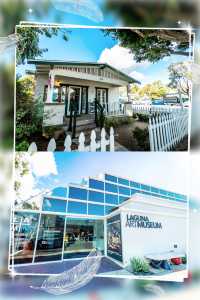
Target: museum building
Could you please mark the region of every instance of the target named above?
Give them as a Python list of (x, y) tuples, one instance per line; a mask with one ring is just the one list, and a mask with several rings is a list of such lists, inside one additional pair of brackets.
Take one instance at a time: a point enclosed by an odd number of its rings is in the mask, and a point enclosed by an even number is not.
[(10, 251), (10, 264), (19, 265), (68, 260), (81, 259), (89, 254), (91, 250), (95, 248), (100, 250), (102, 255), (112, 260), (123, 267), (127, 266), (133, 257), (144, 257), (151, 254), (171, 252), (178, 253), (187, 253), (187, 196), (144, 184), (129, 179), (107, 174), (85, 180), (79, 185), (70, 183), (67, 187), (59, 187), (44, 195), (41, 202), (41, 207), (35, 207), (19, 209), (15, 209), (12, 227), (13, 231), (14, 241)]

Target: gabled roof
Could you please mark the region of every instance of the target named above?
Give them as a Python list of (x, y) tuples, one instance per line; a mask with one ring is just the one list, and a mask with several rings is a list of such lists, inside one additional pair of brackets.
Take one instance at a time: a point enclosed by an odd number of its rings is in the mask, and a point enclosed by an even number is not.
[(100, 68), (104, 68), (106, 67), (116, 72), (124, 78), (124, 80), (130, 83), (136, 83), (140, 84), (141, 83), (137, 80), (129, 76), (123, 72), (113, 67), (106, 63), (90, 62), (86, 62), (70, 61), (52, 60), (34, 60), (30, 59), (29, 61), (28, 59), (28, 64), (41, 65), (48, 65), (52, 67), (52, 66), (56, 65), (60, 65), (71, 66), (71, 65), (76, 66), (95, 66)]

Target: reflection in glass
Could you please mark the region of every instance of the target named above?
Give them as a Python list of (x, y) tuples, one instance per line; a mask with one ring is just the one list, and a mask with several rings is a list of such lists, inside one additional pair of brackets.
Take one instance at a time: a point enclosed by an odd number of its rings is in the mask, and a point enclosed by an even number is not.
[(91, 215), (96, 215), (103, 216), (104, 214), (104, 205), (88, 204), (88, 214)]
[(93, 189), (104, 190), (104, 182), (98, 180), (90, 179), (89, 180), (89, 187)]
[(79, 188), (73, 187), (69, 187), (69, 198), (75, 199), (86, 200), (87, 200), (87, 191), (88, 190)]
[(104, 193), (97, 192), (93, 191), (89, 191), (89, 201), (104, 203)]
[(118, 202), (118, 195), (110, 194), (105, 194), (105, 203), (114, 204), (116, 204), (117, 206)]
[(62, 256), (63, 237), (64, 227), (64, 221), (65, 217), (63, 216), (51, 215), (42, 215), (41, 218), (39, 233), (38, 237), (36, 253), (35, 262), (42, 261), (48, 261), (61, 260)]
[(68, 213), (81, 214), (87, 214), (87, 205), (86, 203), (78, 202), (69, 201), (68, 204)]
[(105, 174), (105, 180), (108, 181), (112, 182), (117, 183), (118, 180), (117, 177), (111, 175)]
[(55, 188), (52, 190), (51, 196), (63, 197), (66, 198), (67, 196), (67, 188), (59, 187)]
[(43, 205), (42, 210), (44, 211), (61, 212), (65, 213), (66, 211), (66, 205), (67, 201), (63, 200), (54, 199), (44, 198), (43, 203)]
[(127, 180), (122, 178), (118, 178), (118, 183), (124, 185), (129, 186), (129, 180)]
[(118, 186), (113, 184), (107, 183), (105, 183), (105, 190), (109, 192), (118, 193)]
[(13, 252), (11, 255), (11, 262), (12, 264), (12, 259), (14, 256), (14, 262), (15, 264), (26, 263), (31, 263), (32, 261), (35, 244), (37, 228), (38, 224), (39, 216), (39, 214), (31, 213), (19, 212), (15, 212), (14, 217), (14, 239)]
[(103, 255), (104, 251), (104, 226), (103, 221), (99, 220), (79, 219), (70, 219), (66, 218), (66, 226), (64, 240), (64, 258), (78, 258), (82, 257), (87, 256), (90, 251), (95, 248), (100, 250)]
[(128, 195), (130, 195), (130, 189), (120, 186), (119, 187), (119, 194)]

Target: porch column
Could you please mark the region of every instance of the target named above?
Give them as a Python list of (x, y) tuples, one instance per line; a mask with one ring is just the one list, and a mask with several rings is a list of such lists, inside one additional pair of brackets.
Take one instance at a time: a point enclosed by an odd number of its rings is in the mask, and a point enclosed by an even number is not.
[(53, 101), (53, 97), (54, 85), (55, 75), (50, 71), (49, 75), (48, 84), (47, 99), (47, 103), (52, 103)]
[(128, 102), (131, 102), (130, 91), (131, 93), (131, 86), (129, 83), (127, 86), (127, 92)]

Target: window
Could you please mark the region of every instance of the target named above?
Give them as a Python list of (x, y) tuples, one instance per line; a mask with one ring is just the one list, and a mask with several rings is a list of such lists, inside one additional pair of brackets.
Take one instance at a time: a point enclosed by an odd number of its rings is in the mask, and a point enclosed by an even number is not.
[(118, 195), (109, 194), (105, 194), (105, 202), (111, 204), (116, 204), (117, 206), (118, 202)]
[(117, 207), (115, 206), (105, 206), (105, 213), (108, 214), (115, 210)]
[(36, 253), (35, 260), (36, 262), (41, 261), (48, 261), (61, 260), (62, 256), (63, 237), (64, 229), (64, 222), (65, 218), (64, 216), (48, 215), (42, 215), (41, 217), (40, 228), (38, 237)]
[(59, 94), (59, 87), (54, 87), (53, 94), (53, 102), (58, 102)]
[(119, 194), (130, 195), (130, 189), (120, 186), (119, 187)]
[(88, 100), (88, 92), (86, 87), (82, 87), (81, 98), (81, 112), (83, 113), (87, 113), (87, 108), (88, 102), (87, 104)]
[(119, 196), (119, 204), (120, 204), (129, 199), (129, 197)]
[(141, 188), (141, 184), (133, 181), (130, 181), (130, 186), (135, 188), (140, 189)]
[(168, 193), (166, 193), (168, 192), (162, 189), (161, 189), (159, 190), (161, 195), (167, 196)]
[(100, 202), (100, 203), (104, 203), (104, 193), (101, 193), (93, 191), (89, 191), (89, 201)]
[(129, 186), (129, 181), (125, 179), (121, 178), (118, 178), (118, 183), (124, 185)]
[(43, 102), (46, 102), (47, 100), (48, 90), (48, 86), (46, 86), (45, 85), (44, 90)]
[(154, 193), (159, 194), (159, 189), (154, 187), (151, 187), (151, 192)]
[(53, 189), (51, 195), (52, 196), (63, 197), (67, 197), (67, 188), (58, 187), (58, 188)]
[(104, 182), (98, 180), (90, 179), (89, 180), (89, 187), (94, 189), (103, 190), (104, 190)]
[(143, 190), (150, 191), (150, 186), (142, 184), (141, 185), (141, 189)]
[(87, 214), (87, 205), (86, 203), (78, 202), (68, 201), (68, 210), (67, 208), (68, 213), (81, 214)]
[(87, 191), (88, 190), (79, 188), (73, 187), (69, 187), (69, 198), (75, 199), (86, 200), (87, 200)]
[(42, 210), (45, 211), (60, 212), (64, 212), (65, 214), (66, 210), (66, 205), (67, 201), (63, 200), (54, 199), (44, 198), (43, 203), (43, 205)]
[(131, 191), (131, 196), (132, 196), (136, 193), (138, 193), (138, 191), (134, 189), (129, 190)]
[(104, 205), (100, 205), (90, 204), (89, 202), (88, 207), (88, 214), (91, 215), (96, 215), (103, 216), (104, 214)]
[(80, 219), (70, 218), (66, 218), (66, 226), (64, 240), (64, 259), (73, 258), (80, 258), (84, 257), (88, 255), (90, 251), (95, 248), (99, 250), (104, 254), (104, 224), (103, 220)]
[(105, 180), (108, 181), (112, 182), (117, 183), (117, 177), (106, 174), (105, 175)]
[(118, 193), (118, 186), (113, 184), (107, 183), (105, 183), (105, 190), (109, 192)]
[(11, 250), (10, 248), (11, 254), (11, 260), (10, 264), (12, 264), (12, 259), (14, 256), (14, 262), (15, 264), (26, 263), (31, 263), (33, 258), (33, 254), (35, 245), (36, 235), (38, 224), (39, 214), (32, 213), (16, 212), (15, 211), (14, 218), (14, 224), (13, 228), (14, 232), (14, 246), (12, 242), (11, 245)]

